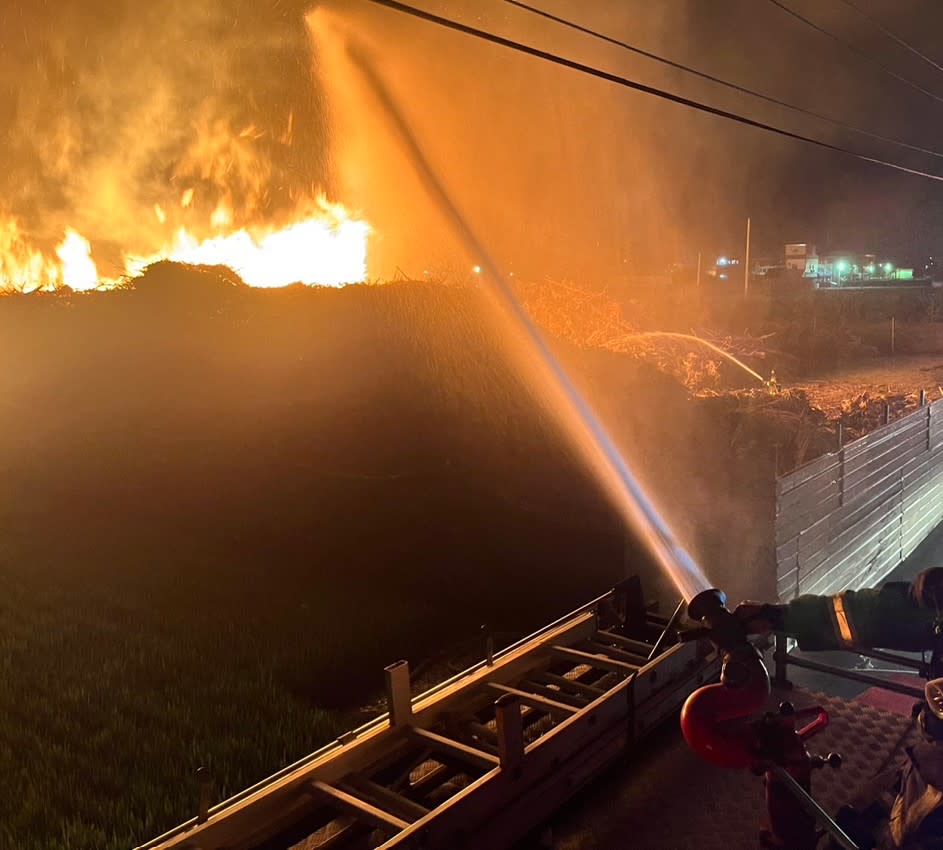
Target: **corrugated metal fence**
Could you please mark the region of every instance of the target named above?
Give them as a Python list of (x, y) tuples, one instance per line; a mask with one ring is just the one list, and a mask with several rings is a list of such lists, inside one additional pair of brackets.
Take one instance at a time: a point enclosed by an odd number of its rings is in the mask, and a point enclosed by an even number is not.
[(943, 399), (924, 407), (849, 444), (837, 452), (819, 458), (777, 479), (776, 536), (777, 592), (781, 601), (803, 593), (827, 593), (873, 585), (888, 575), (943, 519)]

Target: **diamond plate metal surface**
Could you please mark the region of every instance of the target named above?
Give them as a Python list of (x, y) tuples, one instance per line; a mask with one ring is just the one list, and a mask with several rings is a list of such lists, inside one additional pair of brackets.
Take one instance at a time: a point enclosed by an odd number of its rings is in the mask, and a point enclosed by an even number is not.
[[(753, 850), (759, 846), (758, 834), (765, 817), (763, 780), (746, 771), (722, 770), (698, 759), (685, 745), (676, 723), (653, 736), (632, 758), (594, 783), (555, 818), (551, 825), (554, 850), (680, 850), (686, 848), (729, 850)], [(813, 774), (813, 794), (827, 811), (834, 813), (839, 806), (855, 801), (869, 779), (888, 765), (911, 727), (910, 719), (864, 705), (796, 689), (773, 697), (770, 708), (774, 710), (780, 699), (789, 699), (797, 708), (819, 704), (829, 712), (830, 726), (810, 741), (809, 750), (816, 753), (840, 752), (845, 760), (840, 770), (825, 768)]]

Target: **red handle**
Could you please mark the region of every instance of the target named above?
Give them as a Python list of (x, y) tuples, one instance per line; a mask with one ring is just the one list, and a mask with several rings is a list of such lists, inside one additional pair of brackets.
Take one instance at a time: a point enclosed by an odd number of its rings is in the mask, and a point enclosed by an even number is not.
[(824, 729), (829, 724), (829, 717), (827, 712), (820, 706), (814, 706), (796, 712), (796, 720), (803, 716), (812, 714), (816, 715), (813, 720), (797, 729), (797, 733), (799, 738), (804, 741), (808, 738), (813, 736)]

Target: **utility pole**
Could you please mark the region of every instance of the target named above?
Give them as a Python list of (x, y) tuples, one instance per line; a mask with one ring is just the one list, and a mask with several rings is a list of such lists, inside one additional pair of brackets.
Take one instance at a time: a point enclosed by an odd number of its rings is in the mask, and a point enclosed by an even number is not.
[(750, 264), (751, 220), (748, 216), (746, 223), (746, 244), (744, 264), (744, 296), (748, 296), (749, 288)]

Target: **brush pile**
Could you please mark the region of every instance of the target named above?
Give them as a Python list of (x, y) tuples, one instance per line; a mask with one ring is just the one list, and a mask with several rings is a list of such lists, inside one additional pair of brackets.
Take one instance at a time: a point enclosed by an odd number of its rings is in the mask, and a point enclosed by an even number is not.
[[(712, 392), (759, 381), (731, 362), (722, 354), (699, 342), (696, 336), (715, 345), (738, 359), (765, 360), (768, 352), (762, 350), (765, 338), (727, 337), (716, 341), (695, 333), (690, 336), (645, 330), (625, 319), (621, 306), (604, 291), (590, 291), (566, 282), (548, 280), (538, 283), (517, 283), (516, 288), (518, 298), (531, 319), (549, 335), (581, 348), (609, 350), (643, 360), (675, 378), (693, 393)], [(638, 317), (644, 324), (644, 315)]]
[(919, 397), (918, 393), (902, 394), (875, 394), (864, 392), (857, 396), (842, 402), (839, 419), (843, 429), (843, 440), (847, 442), (861, 437), (885, 424), (885, 417), (891, 422), (911, 412), (919, 406)]
[[(591, 291), (566, 282), (546, 281), (534, 284), (516, 283), (518, 295), (529, 316), (549, 335), (586, 349), (605, 349), (645, 361), (681, 383), (706, 410), (722, 418), (733, 449), (741, 458), (770, 459), (780, 475), (838, 447), (839, 422), (845, 444), (911, 412), (920, 404), (917, 393), (903, 394), (888, 386), (864, 390), (862, 382), (836, 378), (812, 382), (806, 390), (795, 388), (779, 390), (784, 377), (790, 384), (801, 371), (820, 363), (865, 362), (879, 353), (843, 324), (837, 328), (790, 322), (767, 325), (776, 331), (757, 336), (713, 333), (704, 330), (688, 335), (655, 330), (642, 305), (630, 304), (631, 320), (627, 319), (619, 302), (604, 291)], [(765, 379), (765, 385), (724, 355), (729, 355)], [(713, 351), (707, 344), (720, 348), (723, 354)]]
[(773, 394), (765, 390), (742, 391), (702, 397), (701, 402), (705, 409), (727, 419), (730, 444), (739, 458), (768, 456), (780, 474), (836, 448), (837, 435), (834, 423), (829, 422), (824, 412), (813, 405), (803, 390), (789, 389)]

